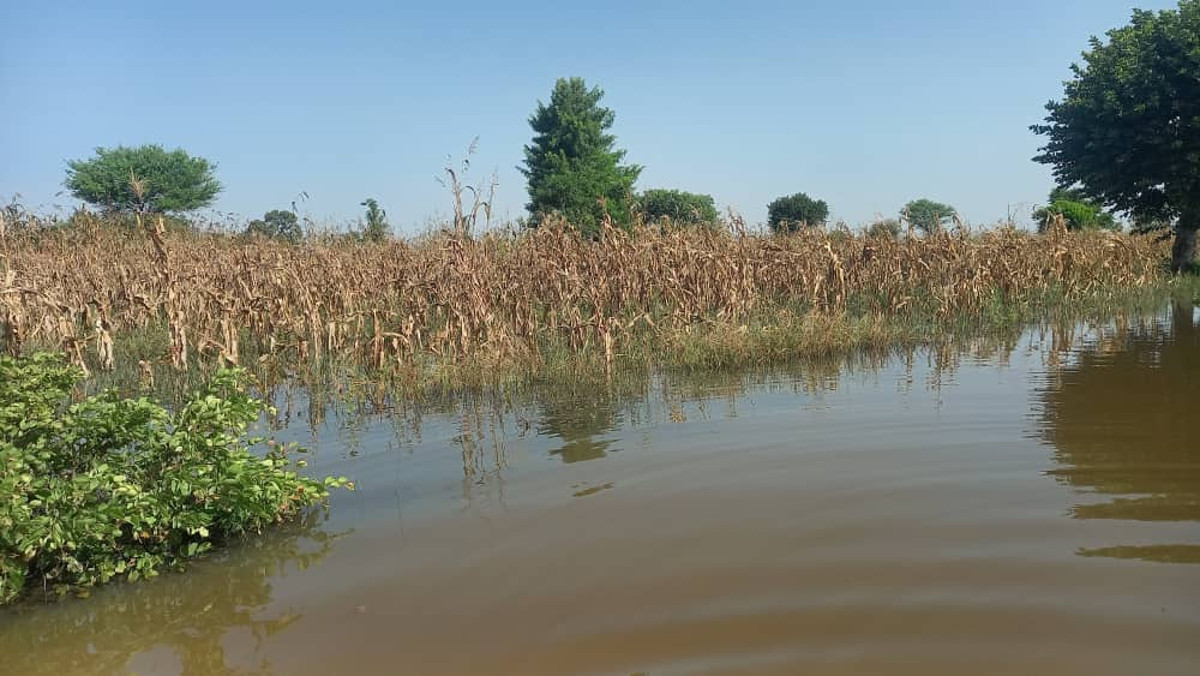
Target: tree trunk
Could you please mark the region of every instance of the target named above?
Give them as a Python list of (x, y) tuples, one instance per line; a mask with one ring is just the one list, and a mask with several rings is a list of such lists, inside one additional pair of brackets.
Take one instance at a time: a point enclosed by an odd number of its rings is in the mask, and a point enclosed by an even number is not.
[(1173, 272), (1178, 273), (1190, 270), (1195, 263), (1197, 252), (1197, 235), (1200, 228), (1200, 219), (1190, 213), (1184, 213), (1176, 226), (1176, 235), (1172, 250), (1171, 268)]
[(1195, 342), (1191, 339), (1199, 333), (1196, 323), (1195, 304), (1189, 297), (1185, 298), (1180, 297), (1172, 300), (1172, 339), (1179, 344)]

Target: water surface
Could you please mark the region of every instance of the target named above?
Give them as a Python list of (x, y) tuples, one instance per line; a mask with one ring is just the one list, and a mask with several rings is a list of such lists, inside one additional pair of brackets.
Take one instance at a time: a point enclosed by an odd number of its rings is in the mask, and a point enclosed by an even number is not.
[(1200, 672), (1200, 456), (1196, 417), (1200, 400), (1200, 318), (1191, 307), (1177, 307), (1157, 318), (1030, 331), (977, 344), (753, 373), (631, 377), (599, 382), (547, 384), (502, 396), (476, 396), (420, 405), (389, 402), (383, 409), (311, 406), (301, 394), (279, 395), (285, 434), (313, 447), (312, 472), (350, 475), (360, 490), (336, 496), (331, 514), (202, 561), (185, 574), (98, 590), (90, 598), (0, 613), (0, 673), (277, 674), (386, 673), (441, 674), (831, 674), (900, 673), (1196, 674)]

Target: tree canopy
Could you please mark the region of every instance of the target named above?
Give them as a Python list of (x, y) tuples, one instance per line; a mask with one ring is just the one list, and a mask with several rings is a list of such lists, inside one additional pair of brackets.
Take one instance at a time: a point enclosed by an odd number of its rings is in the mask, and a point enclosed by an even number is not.
[(925, 198), (909, 201), (902, 209), (900, 215), (905, 218), (916, 228), (927, 234), (932, 234), (939, 231), (956, 216), (957, 212), (953, 206), (941, 203)]
[(637, 200), (644, 218), (649, 222), (669, 219), (672, 223), (689, 225), (700, 224), (711, 224), (718, 221), (719, 215), (712, 196), (671, 189), (651, 189), (643, 192)]
[(805, 226), (823, 226), (827, 219), (829, 210), (826, 202), (812, 198), (804, 193), (797, 193), (792, 195), (780, 197), (768, 204), (768, 223), (772, 231), (776, 233), (785, 233), (794, 232)]
[(206, 159), (191, 156), (181, 149), (169, 151), (158, 145), (145, 145), (136, 147), (95, 148), (95, 157), (85, 160), (69, 160), (65, 185), (74, 197), (107, 210), (140, 213), (164, 213), (192, 211), (212, 204), (223, 187), (214, 175), (215, 166)]
[(374, 198), (367, 198), (360, 204), (366, 208), (364, 215), (364, 223), (363, 228), (359, 235), (363, 241), (377, 243), (384, 241), (391, 232), (391, 226), (388, 222), (386, 212)]
[(1102, 229), (1107, 230), (1118, 230), (1121, 226), (1112, 215), (1104, 210), (1102, 205), (1088, 198), (1080, 190), (1057, 187), (1049, 194), (1049, 205), (1034, 210), (1033, 215), (1038, 226), (1039, 232), (1043, 232), (1055, 216), (1062, 217), (1068, 229), (1073, 231)]
[(297, 242), (304, 236), (295, 212), (284, 210), (272, 210), (265, 213), (264, 218), (253, 220), (248, 224), (247, 233), (260, 235), (272, 239), (279, 239), (293, 243)]
[(1176, 220), (1176, 239), (1171, 266), (1178, 271), (1191, 265), (1196, 255), (1196, 233), (1200, 222), (1200, 0), (1181, 0), (1177, 9), (1155, 12), (1135, 9), (1128, 25), (1108, 31), (1106, 40), (1092, 37), (1081, 64), (1072, 64), (1072, 78), (1064, 84), (1064, 99), (1047, 103), (1044, 124), (1033, 125), (1032, 130), (1048, 139), (1035, 161), (1051, 165), (1058, 184), (1076, 188), (1087, 197), (1141, 221)]
[(605, 94), (599, 87), (588, 88), (583, 78), (575, 77), (557, 80), (549, 104), (539, 103), (529, 122), (535, 134), (531, 144), (524, 147), (525, 161), (520, 170), (528, 180), (530, 223), (536, 226), (545, 215), (558, 214), (585, 233), (595, 232), (606, 213), (618, 224), (629, 224), (633, 186), (641, 171), (641, 166), (621, 164), (626, 152), (615, 147), (616, 137), (608, 132), (616, 119), (613, 111), (598, 104)]

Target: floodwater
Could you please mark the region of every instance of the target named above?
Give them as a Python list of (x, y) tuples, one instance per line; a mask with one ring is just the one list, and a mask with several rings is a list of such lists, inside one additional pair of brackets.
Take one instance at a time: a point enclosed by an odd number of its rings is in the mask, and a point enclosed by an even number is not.
[(1200, 650), (1200, 311), (1180, 305), (1155, 318), (1032, 330), (971, 345), (754, 373), (648, 377), (536, 386), (524, 392), (419, 405), (382, 401), (382, 408), (309, 406), (301, 396), (280, 395), (287, 436), (312, 446), (311, 472), (342, 474), (357, 480), (359, 491), (337, 495), (331, 513), (148, 582), (98, 589), (88, 598), (0, 613), (0, 672), (16, 674), (702, 674), (1199, 674)]

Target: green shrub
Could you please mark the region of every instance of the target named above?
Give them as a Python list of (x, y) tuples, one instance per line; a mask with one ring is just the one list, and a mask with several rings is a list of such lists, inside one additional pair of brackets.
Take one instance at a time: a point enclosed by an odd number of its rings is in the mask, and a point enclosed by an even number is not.
[(248, 224), (246, 234), (251, 235), (257, 235), (272, 239), (277, 239), (297, 244), (304, 236), (295, 213), (285, 210), (272, 210), (265, 213), (262, 219), (255, 219)]
[(902, 227), (900, 223), (897, 219), (883, 219), (870, 224), (866, 229), (865, 234), (870, 237), (894, 239), (899, 237), (902, 231)]
[(793, 232), (805, 226), (823, 226), (828, 218), (828, 205), (822, 200), (816, 200), (803, 193), (799, 193), (778, 198), (768, 205), (768, 222), (772, 231), (779, 234)]
[[(58, 355), (42, 354), (22, 359), (0, 356), (0, 604), (17, 599), (25, 589), (44, 588), (61, 593), (123, 577), (132, 580), (153, 575), (164, 566), (176, 565), (234, 537), (294, 518), (327, 501), (329, 486), (352, 486), (343, 478), (316, 482), (290, 471), (289, 448), (246, 435), (267, 407), (248, 394), (245, 372), (237, 369), (219, 371), (205, 388), (174, 412), (145, 399), (124, 399), (110, 392), (67, 403), (81, 372)], [(260, 456), (251, 450), (265, 441), (268, 451)]]
[(1044, 232), (1054, 218), (1060, 216), (1069, 230), (1120, 230), (1120, 225), (1112, 214), (1105, 211), (1100, 204), (1087, 198), (1081, 191), (1056, 186), (1049, 196), (1050, 205), (1035, 209), (1033, 216), (1038, 225), (1039, 232)]
[(638, 199), (638, 206), (647, 222), (658, 222), (668, 218), (671, 223), (689, 225), (716, 223), (720, 219), (712, 195), (691, 193), (686, 191), (666, 189), (650, 189), (642, 193)]
[(1035, 210), (1034, 216), (1038, 224), (1039, 232), (1043, 232), (1055, 216), (1061, 216), (1069, 230), (1094, 230), (1098, 229), (1117, 230), (1119, 226), (1112, 215), (1105, 212), (1095, 205), (1085, 202), (1066, 200), (1058, 200), (1053, 202), (1048, 206)]

